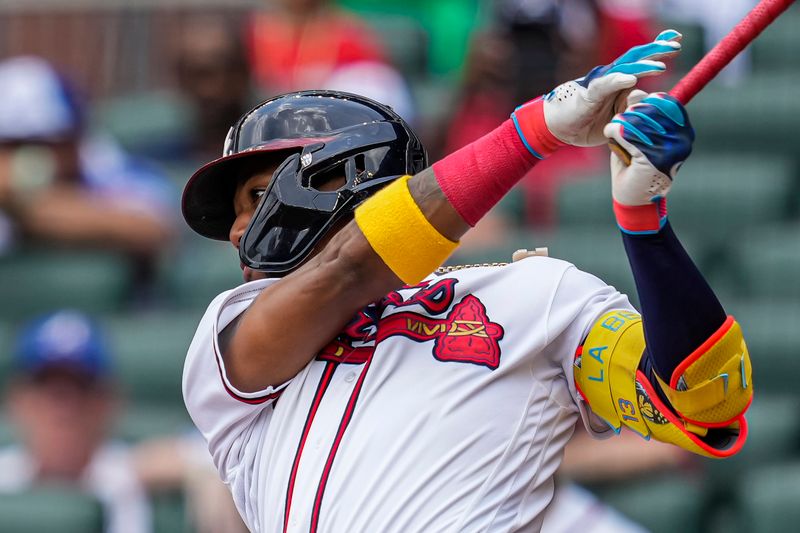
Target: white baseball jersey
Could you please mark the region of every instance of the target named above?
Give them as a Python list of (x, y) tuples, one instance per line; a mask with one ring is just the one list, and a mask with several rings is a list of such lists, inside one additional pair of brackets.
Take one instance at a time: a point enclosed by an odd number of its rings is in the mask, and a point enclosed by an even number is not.
[[(260, 532), (501, 532), (538, 530), (553, 492), (553, 478), (582, 407), (573, 382), (572, 357), (593, 323), (606, 311), (631, 308), (627, 298), (600, 280), (560, 260), (535, 256), (504, 267), (470, 268), (440, 276), (433, 275), (415, 287), (401, 288), (358, 314), (342, 333), (288, 383), (256, 393), (241, 393), (227, 379), (217, 335), (274, 280), (255, 281), (219, 295), (209, 307), (190, 346), (183, 376), (183, 391), (188, 411), (207, 441), (215, 463), (249, 529)], [(584, 415), (589, 430), (595, 434), (607, 432), (608, 427)]]

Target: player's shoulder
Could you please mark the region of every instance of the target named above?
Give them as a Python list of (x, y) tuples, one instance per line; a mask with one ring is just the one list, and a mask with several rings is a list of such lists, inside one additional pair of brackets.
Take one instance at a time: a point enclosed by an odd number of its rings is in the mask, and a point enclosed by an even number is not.
[(245, 283), (234, 288), (226, 290), (219, 294), (210, 302), (198, 324), (195, 334), (189, 349), (189, 356), (197, 350), (197, 346), (207, 346), (210, 338), (218, 331), (222, 330), (230, 321), (243, 312), (264, 289), (276, 281), (275, 279), (265, 279)]

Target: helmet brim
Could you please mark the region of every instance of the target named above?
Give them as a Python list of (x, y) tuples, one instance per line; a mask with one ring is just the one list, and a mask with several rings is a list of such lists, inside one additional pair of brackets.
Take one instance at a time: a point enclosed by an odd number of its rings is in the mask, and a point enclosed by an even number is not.
[(233, 202), (237, 186), (243, 177), (243, 171), (262, 161), (266, 163), (269, 156), (277, 167), (288, 156), (299, 151), (305, 146), (320, 142), (320, 139), (310, 138), (306, 139), (280, 139), (268, 142), (256, 148), (218, 158), (204, 165), (191, 176), (185, 185), (182, 197), (182, 215), (191, 229), (202, 236), (215, 240), (228, 241), (230, 230), (236, 218)]

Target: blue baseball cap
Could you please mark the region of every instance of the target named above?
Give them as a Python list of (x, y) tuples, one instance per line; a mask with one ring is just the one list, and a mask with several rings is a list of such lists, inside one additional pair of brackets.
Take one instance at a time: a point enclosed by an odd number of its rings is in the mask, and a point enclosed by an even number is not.
[(71, 85), (48, 63), (42, 59), (32, 56), (19, 56), (0, 62), (0, 142), (45, 142), (62, 140), (76, 135), (80, 132), (83, 121), (83, 110)]
[(103, 334), (93, 320), (79, 312), (71, 310), (62, 310), (35, 319), (24, 327), (17, 340), (14, 359), (15, 367), (23, 373), (36, 374), (49, 369), (67, 369), (93, 379), (109, 377), (111, 373), (111, 363)]

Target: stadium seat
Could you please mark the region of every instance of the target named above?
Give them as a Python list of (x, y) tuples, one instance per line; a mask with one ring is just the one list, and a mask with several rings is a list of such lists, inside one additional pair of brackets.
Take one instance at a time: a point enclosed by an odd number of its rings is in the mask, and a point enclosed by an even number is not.
[(189, 237), (178, 258), (169, 268), (165, 275), (166, 290), (172, 293), (173, 300), (178, 306), (204, 310), (216, 295), (243, 283), (242, 274), (236, 252), (228, 242), (216, 242), (194, 235)]
[(768, 299), (764, 300), (736, 302), (726, 302), (726, 311), (736, 316), (741, 324), (750, 351), (754, 369), (753, 378), (756, 382), (757, 390), (773, 393), (797, 393), (797, 377), (800, 373), (800, 312), (800, 303), (793, 301), (780, 302)]
[(796, 416), (800, 409), (800, 397), (793, 394), (772, 395), (768, 388), (758, 379), (762, 365), (757, 364), (761, 361), (754, 360), (755, 372), (754, 379), (756, 391), (753, 402), (746, 415), (749, 428), (749, 436), (744, 448), (734, 457), (721, 461), (710, 460), (705, 462), (715, 492), (720, 501), (728, 501), (733, 498), (738, 480), (748, 477), (749, 473), (766, 465), (788, 460), (796, 457), (800, 444), (800, 417)]
[(787, 217), (790, 209), (789, 201), (795, 176), (795, 168), (792, 161), (785, 157), (762, 158), (746, 154), (706, 155), (698, 153), (688, 159), (680, 172), (669, 198), (670, 219), (676, 227), (699, 236), (715, 238), (737, 236), (741, 230), (763, 223), (777, 222)]
[(445, 264), (446, 266), (457, 265), (468, 265), (502, 263), (511, 262), (513, 253), (521, 248), (532, 249), (545, 245), (542, 238), (524, 230), (515, 229), (506, 231), (501, 235), (493, 234), (491, 243), (485, 243), (479, 246), (467, 244), (458, 248)]
[(798, 301), (800, 295), (800, 225), (794, 224), (783, 226), (770, 226), (753, 228), (732, 244), (733, 250), (732, 256), (739, 269), (737, 273), (740, 294), (762, 299), (791, 300)]
[(616, 287), (619, 291), (635, 297), (635, 287), (621, 237), (615, 225), (600, 227), (563, 227), (548, 238), (541, 239), (537, 246), (547, 246), (551, 257), (565, 260), (574, 264), (579, 268), (598, 277), (607, 283)]
[(681, 32), (683, 36), (681, 53), (674, 59), (675, 65), (673, 71), (666, 74), (674, 76), (688, 72), (703, 56), (705, 52), (704, 45), (704, 30), (702, 26), (696, 23), (685, 21), (678, 21), (666, 20), (662, 19), (659, 27), (668, 28), (673, 28)]
[[(592, 273), (630, 296), (632, 301), (636, 301), (634, 282), (625, 252), (621, 235), (615, 225), (609, 224), (564, 226), (548, 237), (540, 237), (535, 242), (535, 246), (547, 246), (551, 257), (567, 260), (586, 272)], [(692, 256), (700, 269), (704, 272), (708, 269), (707, 251), (701, 245), (699, 241), (689, 236), (681, 236), (681, 241)]]
[(800, 521), (800, 462), (796, 461), (769, 466), (753, 472), (741, 481), (738, 488), (743, 518), (742, 531), (765, 533), (784, 533), (797, 531)]
[(0, 529), (5, 533), (37, 533), (48, 532), (71, 533), (101, 533), (103, 529), (103, 515), (101, 507), (97, 500), (74, 489), (52, 487), (17, 493), (0, 495)]
[[(796, 117), (800, 115), (800, 100), (796, 96), (795, 89), (800, 81), (800, 73), (795, 69), (789, 71), (756, 75), (731, 88), (713, 83), (704, 89), (691, 103), (689, 108), (693, 125), (697, 132), (696, 150), (711, 149), (753, 153), (757, 163), (769, 164), (771, 156), (796, 153)], [(766, 174), (756, 173), (759, 178)], [(793, 48), (789, 53), (797, 54)]]
[(557, 205), (558, 221), (560, 225), (593, 225), (599, 227), (612, 228), (616, 227), (611, 202), (611, 181), (610, 174), (606, 173), (562, 184), (559, 188), (557, 198)]
[(154, 404), (182, 408), (181, 383), (182, 369), (186, 353), (202, 314), (196, 311), (183, 311), (181, 312), (161, 312), (138, 315), (119, 315), (106, 319), (104, 324), (107, 328), (117, 367), (116, 372), (131, 401), (137, 404), (149, 405)]
[(184, 494), (179, 491), (169, 491), (165, 492), (159, 492), (152, 494), (150, 499), (152, 507), (153, 519), (153, 533), (170, 533), (196, 531), (190, 525), (186, 510), (186, 499)]
[(637, 481), (592, 486), (588, 487), (599, 496), (601, 500), (613, 507), (653, 533), (699, 533), (702, 529), (703, 507), (705, 503), (702, 484), (697, 480), (675, 475), (665, 475), (660, 477), (652, 476)]
[(800, 7), (795, 5), (784, 13), (763, 32), (754, 42), (752, 46), (752, 63), (755, 73), (767, 72), (788, 71), (796, 70), (797, 64), (797, 52), (800, 47), (800, 34), (797, 30), (800, 26)]
[(100, 313), (118, 310), (125, 305), (130, 287), (129, 266), (124, 256), (111, 253), (95, 251), (72, 251), (31, 249), (0, 257), (0, 302), (5, 302), (0, 308), (0, 319), (20, 320), (58, 308), (73, 308), (92, 313)]
[(110, 133), (128, 152), (160, 159), (173, 157), (177, 147), (175, 143), (186, 138), (192, 126), (193, 118), (190, 107), (172, 92), (154, 91), (126, 95), (102, 102), (93, 111), (92, 121), (100, 130)]
[[(682, 168), (670, 193), (668, 203), (671, 222), (681, 237), (694, 236), (717, 241), (729, 237), (733, 233), (756, 224), (778, 221), (786, 217), (790, 209), (788, 201), (791, 196), (795, 169), (790, 159), (777, 157), (761, 158), (744, 155), (706, 155), (698, 153), (691, 157)], [(607, 175), (564, 184), (559, 191), (558, 200), (559, 222), (566, 225), (589, 224), (608, 226), (614, 224), (611, 202), (611, 178)]]
[(12, 362), (11, 356), (13, 352), (15, 339), (14, 336), (14, 328), (8, 322), (0, 321), (0, 391), (4, 390)]
[[(114, 437), (127, 442), (136, 442), (152, 438), (162, 437), (166, 435), (178, 435), (193, 429), (193, 424), (188, 414), (182, 404), (163, 405), (156, 402), (140, 399), (136, 402), (124, 402), (122, 416), (117, 420), (112, 432)], [(180, 394), (180, 388), (177, 392)]]
[[(188, 180), (193, 174), (197, 170), (208, 161), (198, 159), (193, 161), (159, 161), (159, 168), (167, 177), (172, 183), (178, 193), (181, 193)], [(187, 226), (182, 225), (182, 230), (189, 231)]]
[(412, 80), (411, 85), (412, 96), (416, 107), (416, 118), (412, 125), (417, 131), (426, 128), (440, 128), (442, 124), (449, 120), (451, 111), (456, 104), (456, 94), (451, 83), (444, 80), (431, 78)]

